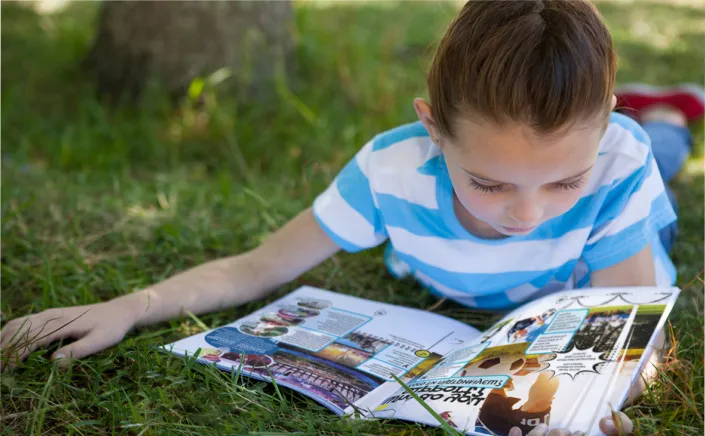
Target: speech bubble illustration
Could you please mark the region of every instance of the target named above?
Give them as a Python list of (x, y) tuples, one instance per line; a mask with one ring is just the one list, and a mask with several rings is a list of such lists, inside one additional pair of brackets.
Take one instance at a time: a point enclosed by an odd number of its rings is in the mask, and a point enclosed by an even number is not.
[(603, 357), (608, 353), (594, 351), (594, 346), (593, 348), (582, 350), (574, 348), (566, 352), (558, 352), (542, 362), (547, 365), (541, 372), (549, 371), (553, 372), (553, 377), (564, 375), (568, 376), (573, 380), (580, 374), (601, 374), (602, 367), (611, 360)]

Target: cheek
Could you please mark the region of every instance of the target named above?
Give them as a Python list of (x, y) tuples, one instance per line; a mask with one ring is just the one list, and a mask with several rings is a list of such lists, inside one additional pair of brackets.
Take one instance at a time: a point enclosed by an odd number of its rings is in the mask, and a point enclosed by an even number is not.
[(502, 195), (497, 193), (491, 194), (480, 192), (469, 186), (464, 186), (456, 190), (456, 194), (464, 207), (474, 216), (478, 218), (487, 218), (495, 216), (502, 215), (504, 211), (504, 204), (502, 200)]
[(554, 194), (550, 201), (545, 214), (553, 217), (561, 215), (571, 209), (577, 202), (581, 198), (582, 190), (573, 190), (575, 191), (562, 192)]

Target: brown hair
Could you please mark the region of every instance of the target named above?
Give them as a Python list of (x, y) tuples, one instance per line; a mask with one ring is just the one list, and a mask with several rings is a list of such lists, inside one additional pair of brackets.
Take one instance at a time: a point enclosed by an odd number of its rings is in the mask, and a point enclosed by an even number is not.
[(427, 80), (433, 117), (441, 133), (454, 138), (453, 120), (460, 114), (478, 116), (502, 125), (509, 121), (525, 124), (541, 134), (552, 134), (574, 122), (609, 113), (616, 74), (616, 58), (611, 37), (594, 5), (582, 0), (555, 1), (539, 0), (499, 1), (478, 1), (470, 0), (451, 24), (441, 41), (431, 64)]

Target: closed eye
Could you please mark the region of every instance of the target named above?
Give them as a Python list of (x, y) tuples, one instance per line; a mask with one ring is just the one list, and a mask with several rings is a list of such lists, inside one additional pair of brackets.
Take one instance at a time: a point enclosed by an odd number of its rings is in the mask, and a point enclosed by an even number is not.
[(553, 184), (553, 187), (558, 190), (564, 191), (568, 191), (577, 189), (584, 185), (585, 179), (582, 177), (578, 179), (570, 182), (561, 182)]
[(469, 184), (472, 188), (481, 192), (490, 193), (494, 193), (499, 192), (505, 189), (507, 185), (506, 184), (502, 184), (488, 185), (482, 184), (470, 178)]
[[(469, 182), (469, 186), (478, 191), (486, 193), (495, 193), (505, 191), (509, 185), (505, 184), (499, 184), (489, 185), (480, 183), (470, 178)], [(576, 180), (568, 182), (560, 182), (550, 185), (551, 188), (560, 191), (569, 191), (579, 189), (585, 182), (585, 178), (580, 178)]]

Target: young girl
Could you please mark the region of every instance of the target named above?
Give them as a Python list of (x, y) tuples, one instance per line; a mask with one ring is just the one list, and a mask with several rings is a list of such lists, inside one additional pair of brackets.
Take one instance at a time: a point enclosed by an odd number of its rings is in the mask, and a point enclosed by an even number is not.
[[(688, 120), (703, 116), (702, 91), (689, 88), (662, 91), (634, 88), (620, 94), (644, 128), (625, 115), (613, 113), (617, 102), (614, 89), (616, 61), (611, 38), (595, 8), (588, 2), (517, 1), (513, 2), (468, 2), (442, 38), (427, 77), (430, 102), (418, 99), (413, 102), (420, 121), (380, 134), (367, 143), (312, 205), (250, 252), (209, 262), (142, 290), (96, 305), (52, 309), (9, 322), (2, 331), (2, 346), (75, 321), (24, 348), (13, 358), (23, 359), (34, 349), (65, 337), (77, 340), (54, 352), (53, 359), (82, 358), (119, 342), (131, 329), (164, 321), (188, 311), (199, 315), (256, 300), (342, 250), (354, 252), (388, 242), (387, 265), (394, 276), (412, 275), (435, 293), (475, 308), (506, 309), (558, 290), (577, 287), (673, 284), (676, 273), (667, 254), (676, 232), (672, 193), (663, 187), (676, 173), (689, 153)], [(616, 433), (615, 424), (607, 417), (602, 423), (604, 432)], [(545, 434), (547, 429), (541, 424), (529, 434)], [(624, 429), (631, 425), (622, 413)]]

